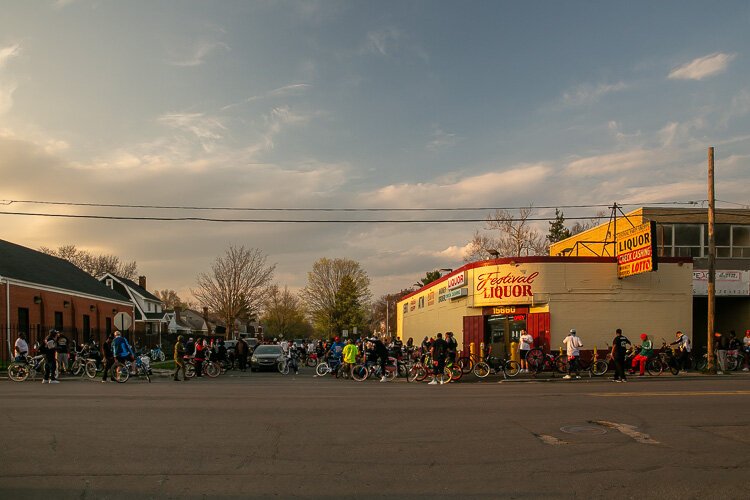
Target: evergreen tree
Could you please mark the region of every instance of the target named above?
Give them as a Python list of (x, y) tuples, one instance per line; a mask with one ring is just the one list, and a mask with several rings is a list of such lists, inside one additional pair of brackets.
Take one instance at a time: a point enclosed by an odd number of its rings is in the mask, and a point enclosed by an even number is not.
[(555, 214), (556, 216), (554, 221), (549, 222), (550, 227), (547, 239), (550, 243), (555, 243), (571, 236), (571, 232), (565, 225), (564, 213), (557, 208)]

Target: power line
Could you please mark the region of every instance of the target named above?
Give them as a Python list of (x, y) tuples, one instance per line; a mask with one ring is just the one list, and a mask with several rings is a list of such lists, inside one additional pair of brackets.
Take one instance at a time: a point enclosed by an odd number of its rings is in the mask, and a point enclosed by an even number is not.
[[(210, 211), (247, 211), (270, 212), (413, 212), (444, 211), (477, 211), (500, 210), (517, 210), (529, 208), (536, 209), (562, 209), (585, 208), (611, 208), (612, 204), (592, 204), (513, 207), (458, 207), (404, 208), (372, 208), (360, 207), (338, 208), (331, 207), (317, 208), (303, 208), (283, 207), (279, 208), (263, 207), (209, 207), (174, 205), (150, 205), (94, 203), (58, 201), (36, 200), (0, 200), (0, 204), (8, 206), (14, 204), (28, 204), (108, 208), (149, 209), (195, 210)], [(681, 201), (646, 203), (626, 203), (617, 205), (624, 206), (665, 205), (696, 205), (704, 200), (695, 201)]]
[[(412, 224), (423, 223), (427, 224), (450, 223), (468, 223), (487, 222), (489, 218), (436, 219), (249, 219), (227, 218), (190, 217), (125, 216), (86, 214), (62, 214), (27, 212), (14, 212), (0, 211), (0, 215), (8, 215), (59, 218), (109, 220), (158, 221), (167, 221), (171, 222), (184, 221), (230, 223), (289, 223), (293, 224), (322, 223), (361, 223), (365, 224), (372, 223), (384, 224), (388, 223), (403, 224)], [(659, 217), (670, 216), (699, 215), (705, 214), (704, 210), (685, 210), (673, 213), (665, 212), (657, 214)], [(500, 220), (513, 222), (530, 221), (555, 221), (556, 217), (529, 217), (524, 219), (515, 217)], [(610, 215), (597, 216), (566, 217), (566, 220), (594, 220), (611, 219)], [(734, 216), (750, 218), (750, 214), (735, 214)]]

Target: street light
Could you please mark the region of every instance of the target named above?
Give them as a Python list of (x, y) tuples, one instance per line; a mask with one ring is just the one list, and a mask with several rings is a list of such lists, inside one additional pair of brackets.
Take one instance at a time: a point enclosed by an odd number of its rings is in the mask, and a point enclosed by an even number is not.
[(498, 258), (499, 256), (499, 252), (495, 249), (489, 249), (487, 251), (490, 256), (494, 258)]

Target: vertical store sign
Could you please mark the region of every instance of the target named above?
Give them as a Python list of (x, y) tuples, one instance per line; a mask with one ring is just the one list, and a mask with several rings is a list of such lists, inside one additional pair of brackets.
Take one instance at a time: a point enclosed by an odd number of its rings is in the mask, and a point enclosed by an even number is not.
[(618, 233), (616, 234), (617, 242), (616, 249), (618, 278), (626, 277), (657, 270), (658, 266), (655, 235), (656, 231), (656, 223), (651, 221)]

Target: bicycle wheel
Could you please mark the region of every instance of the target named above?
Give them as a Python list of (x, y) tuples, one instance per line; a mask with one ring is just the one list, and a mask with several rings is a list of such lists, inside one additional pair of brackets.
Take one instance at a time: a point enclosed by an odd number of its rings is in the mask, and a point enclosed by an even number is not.
[(479, 378), (485, 378), (490, 374), (491, 370), (489, 366), (486, 362), (479, 362), (474, 365), (473, 370), (474, 375)]
[(218, 377), (221, 373), (221, 368), (218, 362), (209, 362), (204, 365), (204, 372), (208, 377), (213, 378)]
[(185, 377), (188, 378), (194, 378), (196, 374), (195, 367), (196, 366), (192, 363), (189, 362), (185, 363)]
[(407, 381), (411, 382), (420, 381), (426, 377), (426, 373), (423, 366), (420, 364), (416, 364), (410, 368), (407, 375)]
[(148, 383), (151, 383), (151, 378), (148, 372), (149, 370), (144, 367), (141, 367), (139, 370), (145, 377)]
[(510, 377), (514, 377), (520, 373), (520, 363), (514, 360), (507, 360), (503, 368), (506, 375)]
[(569, 362), (568, 361), (567, 356), (563, 355), (561, 356), (557, 356), (554, 361), (556, 370), (560, 373), (568, 373), (568, 366)]
[(534, 373), (538, 373), (543, 370), (544, 365), (545, 355), (543, 351), (538, 348), (534, 348), (527, 353), (526, 360), (530, 371)]
[(311, 357), (307, 357), (307, 358), (305, 361), (306, 366), (311, 367), (315, 367), (316, 365), (316, 358)]
[(166, 358), (164, 352), (160, 351), (158, 355), (158, 358), (160, 362), (164, 362)]
[(367, 379), (369, 375), (369, 371), (365, 366), (361, 364), (356, 364), (352, 369), (352, 378), (356, 381), (361, 382)]
[(387, 381), (391, 381), (395, 379), (398, 373), (396, 368), (394, 367), (386, 367), (385, 377)]
[(449, 368), (445, 367), (442, 372), (436, 375), (436, 379), (440, 384), (444, 384), (450, 382), (451, 378), (451, 372)]
[(459, 381), (462, 377), (463, 376), (463, 372), (460, 367), (456, 365), (452, 365), (449, 369), (449, 370), (451, 374), (450, 380), (451, 382), (455, 382)]
[(738, 358), (734, 356), (727, 356), (726, 361), (726, 365), (727, 371), (734, 371), (738, 369), (740, 365)]
[(92, 360), (88, 360), (86, 363), (85, 368), (85, 373), (88, 378), (93, 379), (96, 377), (97, 371), (97, 366), (96, 362)]
[(655, 376), (659, 375), (663, 372), (664, 366), (659, 358), (652, 358), (647, 361), (646, 366), (646, 370), (650, 375)]
[(278, 372), (286, 376), (289, 372), (289, 364), (285, 361), (279, 361), (277, 364), (277, 368)]
[(117, 365), (112, 367), (113, 373), (113, 377), (116, 382), (121, 383), (126, 383), (130, 376), (130, 372), (128, 367), (124, 365)]
[(459, 366), (463, 374), (467, 374), (472, 372), (474, 365), (473, 361), (468, 357), (462, 357), (457, 360), (455, 364)]
[(703, 357), (696, 361), (695, 365), (695, 369), (702, 372), (706, 370), (707, 369), (708, 361), (706, 357)]
[(21, 382), (25, 381), (28, 377), (30, 372), (29, 365), (22, 363), (14, 362), (9, 365), (7, 370), (9, 378), (13, 381), (17, 382)]
[(325, 362), (322, 362), (317, 365), (315, 370), (317, 375), (322, 377), (329, 373), (330, 371), (329, 365)]
[(599, 359), (594, 362), (591, 367), (591, 371), (594, 376), (602, 376), (606, 374), (610, 365), (604, 360)]
[(671, 374), (675, 376), (679, 374), (679, 368), (674, 362), (669, 365), (669, 370)]

